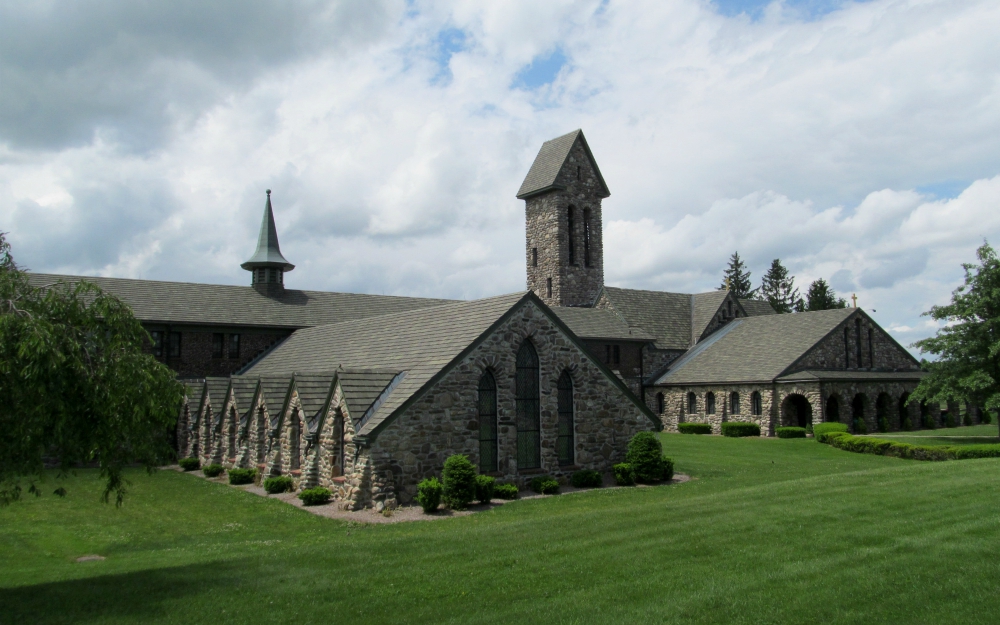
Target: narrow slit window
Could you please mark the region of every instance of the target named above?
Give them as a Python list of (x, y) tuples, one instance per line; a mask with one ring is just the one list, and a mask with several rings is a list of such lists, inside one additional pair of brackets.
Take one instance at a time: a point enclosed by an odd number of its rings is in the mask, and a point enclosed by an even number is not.
[(863, 368), (862, 349), (861, 326), (861, 320), (858, 318), (855, 319), (855, 328), (856, 350), (857, 359), (856, 366), (858, 368)]
[(620, 345), (613, 345), (613, 360), (614, 364), (620, 364), (620, 360), (621, 356), (620, 351)]
[(584, 209), (583, 224), (584, 259), (584, 267), (591, 267), (591, 234), (590, 213), (590, 209)]
[(568, 206), (568, 228), (567, 232), (568, 242), (568, 257), (570, 265), (574, 265), (576, 261), (575, 259), (574, 230), (575, 222), (574, 224), (575, 210), (573, 206)]
[(868, 340), (869, 362), (869, 367), (874, 369), (874, 363), (875, 361), (874, 356), (873, 335), (873, 331), (870, 327), (868, 330)]
[(850, 368), (850, 361), (849, 338), (849, 329), (845, 325), (843, 335), (844, 333), (844, 342), (845, 368)]
[(552, 282), (552, 278), (547, 278), (546, 289), (547, 294), (547, 298), (552, 298), (553, 294)]
[(498, 466), (497, 389), (495, 379), (490, 372), (486, 370), (480, 378), (478, 389), (479, 442), (480, 460), (480, 473), (487, 473), (496, 471)]
[(762, 416), (762, 398), (760, 392), (754, 391), (751, 396), (752, 410), (752, 414), (755, 416)]
[(532, 248), (531, 253), (531, 266), (533, 267), (537, 267), (538, 263), (538, 252), (537, 248)]

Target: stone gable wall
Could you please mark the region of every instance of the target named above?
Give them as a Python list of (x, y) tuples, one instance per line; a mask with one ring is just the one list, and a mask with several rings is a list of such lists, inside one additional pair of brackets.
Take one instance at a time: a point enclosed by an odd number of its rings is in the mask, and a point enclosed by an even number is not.
[[(808, 352), (796, 366), (795, 370), (816, 369), (855, 369), (898, 370), (906, 371), (920, 369), (908, 352), (898, 346), (884, 330), (861, 315), (852, 315)], [(859, 368), (857, 359), (857, 328), (855, 318), (861, 318), (862, 362)], [(875, 361), (873, 366), (870, 355), (868, 343), (868, 329), (872, 330), (872, 345)], [(848, 336), (848, 348), (845, 354), (844, 329), (846, 325)]]

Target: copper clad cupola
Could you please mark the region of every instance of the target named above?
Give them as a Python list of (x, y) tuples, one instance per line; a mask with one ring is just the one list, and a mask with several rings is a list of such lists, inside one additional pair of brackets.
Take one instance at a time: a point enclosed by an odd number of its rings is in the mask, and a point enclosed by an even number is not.
[(268, 296), (279, 296), (284, 293), (283, 278), (283, 273), (294, 269), (294, 265), (288, 262), (281, 253), (271, 203), (271, 190), (267, 189), (267, 198), (256, 251), (252, 257), (240, 266), (244, 269), (250, 271), (252, 275), (252, 286), (259, 292)]

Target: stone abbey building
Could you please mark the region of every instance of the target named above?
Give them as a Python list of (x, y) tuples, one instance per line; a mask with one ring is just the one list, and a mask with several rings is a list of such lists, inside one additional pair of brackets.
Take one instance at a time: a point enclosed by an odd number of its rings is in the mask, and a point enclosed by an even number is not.
[[(541, 473), (563, 476), (583, 468), (607, 471), (624, 457), (627, 441), (639, 430), (676, 430), (680, 422), (708, 422), (717, 433), (725, 421), (756, 421), (767, 436), (780, 426), (835, 421), (871, 431), (941, 419), (941, 412), (908, 401), (921, 376), (918, 362), (860, 308), (777, 315), (766, 302), (741, 299), (724, 290), (693, 294), (626, 289), (604, 285), (603, 200), (611, 194), (581, 130), (544, 142), (518, 192), (526, 211), (526, 292), (467, 301), (304, 291), (286, 288), (285, 274), (295, 268), (280, 252), (269, 190), (256, 253), (242, 267), (251, 273), (251, 286), (243, 287), (87, 277), (131, 305), (152, 335), (151, 352), (183, 377), (189, 391), (178, 422), (178, 452), (231, 466), (257, 467), (266, 475), (289, 474), (302, 486), (327, 485), (345, 507), (388, 506), (412, 500), (418, 481), (441, 472), (444, 459), (455, 453), (466, 453), (482, 472), (519, 484)], [(38, 285), (81, 277), (32, 274)]]

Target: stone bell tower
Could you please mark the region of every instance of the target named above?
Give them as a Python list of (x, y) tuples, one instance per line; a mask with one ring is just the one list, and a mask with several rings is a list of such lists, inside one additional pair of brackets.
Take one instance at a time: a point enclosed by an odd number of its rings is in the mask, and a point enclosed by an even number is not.
[(294, 265), (288, 262), (281, 253), (271, 203), (271, 190), (267, 189), (267, 198), (256, 251), (250, 259), (242, 264), (241, 268), (250, 271), (252, 275), (252, 285), (258, 292), (271, 297), (278, 297), (284, 293), (283, 274), (294, 269)]
[(610, 194), (581, 129), (543, 143), (516, 197), (526, 201), (526, 240), (527, 288), (535, 293), (549, 306), (592, 306), (604, 284), (602, 217), (601, 201)]

